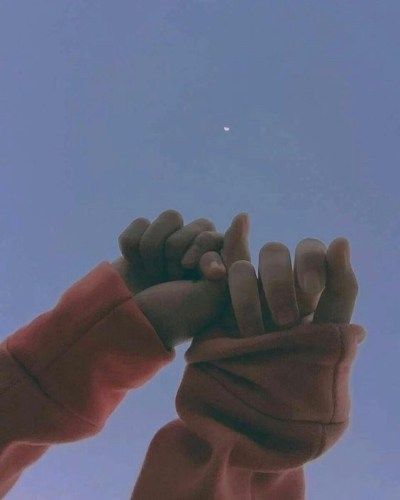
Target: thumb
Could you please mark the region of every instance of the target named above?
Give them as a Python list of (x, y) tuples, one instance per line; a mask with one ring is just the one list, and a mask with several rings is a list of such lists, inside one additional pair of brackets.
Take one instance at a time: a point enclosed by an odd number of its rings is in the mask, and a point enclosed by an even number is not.
[[(203, 273), (207, 280), (201, 280), (194, 284), (193, 292), (186, 297), (186, 304), (185, 311), (191, 311), (191, 315), (187, 320), (192, 337), (198, 335), (200, 331), (214, 324), (216, 320), (223, 318), (232, 320), (234, 317), (230, 299), (228, 274), (230, 268), (235, 261), (242, 260), (251, 261), (248, 239), (250, 224), (248, 213), (242, 212), (234, 217), (230, 226), (225, 233), (221, 254), (221, 258), (227, 272), (217, 281), (210, 281), (206, 273)], [(207, 253), (201, 262), (205, 268)]]

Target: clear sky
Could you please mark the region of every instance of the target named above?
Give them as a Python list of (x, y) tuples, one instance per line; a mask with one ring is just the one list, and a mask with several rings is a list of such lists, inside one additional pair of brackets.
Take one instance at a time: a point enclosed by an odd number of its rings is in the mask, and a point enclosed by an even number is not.
[[(306, 466), (308, 499), (393, 500), (400, 497), (399, 360), (399, 231), (400, 40), (398, 0), (326, 1), (191, 0), (89, 1), (85, 0), (31, 1), (3, 0), (0, 4), (0, 339), (55, 305), (62, 292), (101, 261), (118, 257), (117, 236), (134, 217), (142, 216), (152, 219), (168, 207), (181, 211), (186, 224), (197, 217), (210, 217), (223, 232), (234, 214), (246, 210), (252, 219), (251, 242), (253, 261), (257, 265), (259, 248), (268, 241), (282, 241), (293, 251), (303, 237), (316, 237), (328, 244), (337, 236), (348, 237), (361, 292), (352, 322), (364, 325), (368, 333), (354, 367), (352, 382), (353, 409), (350, 429), (343, 439), (322, 458)], [(120, 405), (101, 434), (88, 440), (54, 447), (23, 475), (8, 500), (128, 499), (148, 445), (155, 430), (175, 416), (174, 397), (183, 369), (184, 346), (180, 347), (176, 361)]]

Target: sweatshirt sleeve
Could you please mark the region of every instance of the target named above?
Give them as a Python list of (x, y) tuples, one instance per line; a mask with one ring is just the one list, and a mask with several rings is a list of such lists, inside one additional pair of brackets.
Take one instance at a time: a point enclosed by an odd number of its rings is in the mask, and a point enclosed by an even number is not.
[(4, 496), (15, 483), (25, 468), (32, 464), (54, 443), (70, 442), (95, 435), (103, 428), (109, 416), (124, 397), (128, 390), (142, 385), (167, 363), (174, 358), (175, 352), (166, 350), (153, 327), (138, 307), (131, 293), (118, 273), (109, 262), (103, 261), (63, 293), (55, 306), (15, 332), (0, 344), (0, 499)]
[[(176, 398), (176, 406), (179, 417), (162, 428), (153, 439), (131, 498), (135, 500), (153, 498), (194, 500), (304, 500), (305, 492), (303, 466), (321, 455), (338, 441), (348, 425), (350, 408), (349, 378), (358, 343), (366, 336), (364, 330), (359, 325), (321, 324), (303, 324), (291, 329), (249, 338), (226, 337), (226, 332), (213, 332), (194, 340), (186, 355), (188, 364)], [(157, 482), (151, 480), (157, 472)]]

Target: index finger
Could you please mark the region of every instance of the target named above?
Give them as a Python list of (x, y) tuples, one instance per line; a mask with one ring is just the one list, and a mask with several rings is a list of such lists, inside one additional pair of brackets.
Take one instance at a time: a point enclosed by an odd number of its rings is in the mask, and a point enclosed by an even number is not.
[(240, 213), (234, 217), (230, 226), (224, 234), (224, 241), (221, 256), (227, 271), (229, 271), (229, 269), (233, 263), (239, 260), (245, 260), (251, 263), (251, 259), (248, 241), (249, 228), (250, 226), (248, 213)]

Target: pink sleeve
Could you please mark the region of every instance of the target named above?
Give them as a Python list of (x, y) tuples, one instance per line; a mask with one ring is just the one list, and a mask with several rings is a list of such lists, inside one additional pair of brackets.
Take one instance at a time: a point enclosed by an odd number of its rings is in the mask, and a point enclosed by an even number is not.
[(351, 366), (356, 353), (357, 344), (364, 338), (365, 331), (357, 325), (315, 324), (303, 324), (289, 330), (270, 333), (250, 338), (231, 338), (224, 332), (212, 331), (193, 342), (186, 355), (188, 364), (176, 398), (176, 406), (179, 417), (162, 428), (153, 439), (131, 498), (137, 500), (162, 498), (166, 500), (287, 500), (303, 500), (305, 493), (303, 465), (321, 455), (339, 439), (348, 425), (350, 408), (349, 381)]
[(40, 315), (29, 324), (19, 329), (0, 344), (0, 499), (4, 496), (15, 483), (25, 468), (37, 460), (51, 444), (74, 441), (92, 436), (102, 429), (109, 416), (124, 397), (128, 390), (142, 385), (175, 356), (174, 352), (166, 350), (149, 322), (137, 306), (131, 293), (118, 273), (109, 262), (103, 261), (63, 293), (57, 304), (50, 310)]

